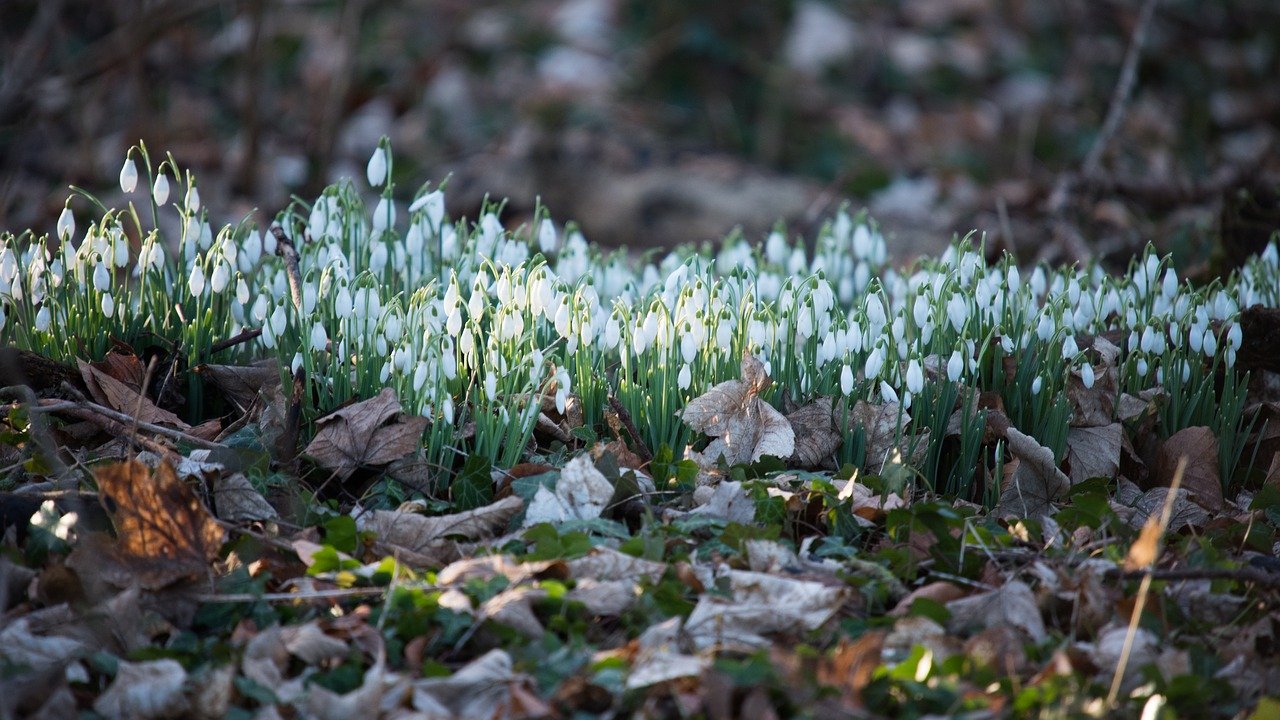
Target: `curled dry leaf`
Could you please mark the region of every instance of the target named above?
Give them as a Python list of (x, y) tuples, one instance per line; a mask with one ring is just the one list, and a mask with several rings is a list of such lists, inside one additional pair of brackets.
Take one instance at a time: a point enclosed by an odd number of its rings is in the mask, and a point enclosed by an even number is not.
[(316, 436), (304, 451), (323, 467), (333, 472), (340, 480), (349, 477), (358, 467), (386, 465), (417, 450), (421, 436), (429, 421), (425, 417), (405, 415), (393, 389), (385, 387), (376, 397), (344, 407), (318, 420)]
[(721, 518), (729, 522), (748, 524), (755, 520), (755, 504), (742, 487), (742, 483), (725, 481), (718, 484), (702, 504), (690, 511), (691, 514), (698, 514)]
[(279, 387), (281, 380), (279, 367), (276, 361), (272, 360), (249, 366), (238, 366), (207, 364), (196, 366), (193, 371), (210, 379), (223, 395), (243, 413), (249, 411), (256, 403), (262, 390), (268, 387)]
[[(1185, 527), (1199, 528), (1205, 526), (1211, 518), (1210, 512), (1190, 499), (1190, 492), (1185, 488), (1177, 488), (1167, 532), (1176, 532)], [(1159, 519), (1170, 488), (1158, 487), (1143, 493), (1137, 500), (1134, 507), (1135, 511), (1128, 520), (1131, 527), (1142, 528), (1152, 518)]]
[[(225, 534), (188, 485), (178, 479), (172, 466), (164, 461), (153, 471), (141, 462), (127, 461), (99, 468), (95, 473), (101, 501), (116, 528), (117, 540), (113, 543), (104, 543), (99, 546), (110, 555), (110, 560), (128, 570), (142, 588), (152, 590), (161, 588), (183, 578), (203, 574), (218, 556)], [(97, 559), (85, 557), (80, 562), (95, 563)]]
[(1072, 410), (1072, 417), (1070, 423), (1071, 427), (1091, 427), (1110, 424), (1115, 416), (1115, 399), (1117, 395), (1117, 373), (1115, 367), (1095, 368), (1095, 379), (1092, 387), (1086, 387), (1079, 374), (1079, 370), (1074, 370), (1068, 378), (1066, 391), (1068, 400)]
[(848, 593), (848, 587), (837, 587), (822, 583), (747, 571), (730, 570), (727, 575), (731, 598), (703, 594), (685, 623), (685, 634), (696, 647), (702, 650), (713, 648), (760, 648), (770, 644), (765, 635), (781, 632), (799, 632), (815, 630), (833, 617), (843, 604)]
[(1072, 427), (1068, 430), (1066, 457), (1069, 464), (1070, 480), (1073, 485), (1095, 477), (1103, 477), (1110, 480), (1115, 478), (1120, 466), (1121, 451), (1123, 442), (1123, 426), (1119, 423), (1090, 427)]
[(636, 689), (679, 678), (699, 676), (711, 663), (711, 658), (704, 655), (688, 655), (680, 651), (682, 622), (680, 617), (674, 617), (649, 627), (636, 641), (637, 652), (626, 681), (627, 689)]
[(184, 692), (187, 675), (181, 664), (171, 659), (137, 662), (119, 661), (117, 674), (109, 687), (94, 703), (93, 708), (99, 714), (109, 718), (158, 718), (182, 716), (188, 712), (189, 708)]
[(690, 401), (681, 414), (682, 419), (695, 430), (714, 438), (704, 451), (695, 457), (704, 465), (712, 465), (721, 459), (729, 465), (757, 462), (764, 456), (789, 458), (795, 450), (795, 434), (786, 417), (758, 397), (758, 393), (769, 385), (770, 381), (760, 361), (748, 353), (744, 353), (740, 368), (740, 379), (719, 383), (701, 396)]
[(220, 518), (229, 522), (247, 522), (276, 519), (278, 515), (275, 509), (256, 489), (243, 473), (237, 473), (230, 475), (221, 475), (212, 482), (212, 492), (215, 507)]
[(414, 708), (430, 717), (485, 718), (535, 716), (539, 713), (526, 714), (523, 707), (518, 708), (526, 694), (518, 692), (528, 682), (525, 677), (514, 672), (512, 660), (506, 651), (494, 649), (474, 660), (448, 677), (423, 679), (414, 682), (412, 701)]
[(1042, 642), (1046, 637), (1046, 630), (1033, 592), (1027, 584), (1014, 579), (996, 589), (948, 602), (946, 606), (951, 615), (947, 628), (954, 632), (962, 632), (971, 628), (985, 628), (1008, 626), (1018, 629), (1029, 639), (1036, 643)]
[(613, 496), (615, 488), (594, 465), (588, 455), (582, 454), (572, 460), (563, 467), (553, 492), (545, 487), (539, 487), (527, 510), (524, 522), (525, 527), (545, 522), (557, 523), (577, 519), (588, 520), (598, 518)]
[(568, 568), (572, 577), (576, 579), (592, 578), (600, 581), (648, 579), (652, 582), (657, 582), (667, 570), (667, 564), (636, 557), (607, 547), (597, 547), (588, 555), (567, 561)]
[(1116, 624), (1101, 630), (1096, 641), (1084, 646), (1090, 660), (1099, 670), (1099, 679), (1109, 682), (1115, 674), (1121, 658), (1128, 654), (1121, 686), (1123, 690), (1130, 690), (1143, 679), (1142, 669), (1156, 660), (1159, 653), (1159, 638), (1149, 630), (1140, 627), (1135, 630), (1132, 642), (1127, 644), (1128, 627), (1124, 624)]
[(455, 514), (427, 517), (412, 513), (375, 510), (357, 515), (357, 526), (362, 531), (371, 531), (378, 535), (380, 542), (405, 549), (439, 562), (448, 546), (448, 538), (457, 537), (467, 540), (475, 540), (492, 536), (495, 531), (503, 529), (523, 506), (523, 501), (518, 496), (510, 496), (486, 506)]
[(185, 431), (191, 427), (173, 413), (159, 407), (147, 397), (141, 395), (137, 386), (132, 386), (90, 364), (78, 359), (78, 366), (83, 380), (91, 395), (101, 404), (148, 423), (168, 425)]
[(1211, 512), (1220, 512), (1224, 505), (1219, 470), (1219, 447), (1217, 439), (1208, 427), (1195, 426), (1183, 429), (1172, 435), (1160, 446), (1155, 465), (1153, 479), (1158, 485), (1167, 487), (1171, 485), (1180, 459), (1185, 457), (1187, 462), (1181, 483), (1195, 502)]
[(1052, 450), (1041, 445), (1034, 439), (1011, 426), (1007, 429), (1008, 447), (1011, 455), (1017, 461), (1011, 473), (1007, 477), (995, 512), (1002, 517), (1034, 518), (1052, 514), (1053, 503), (1065, 496), (1070, 487), (1070, 480), (1055, 464)]

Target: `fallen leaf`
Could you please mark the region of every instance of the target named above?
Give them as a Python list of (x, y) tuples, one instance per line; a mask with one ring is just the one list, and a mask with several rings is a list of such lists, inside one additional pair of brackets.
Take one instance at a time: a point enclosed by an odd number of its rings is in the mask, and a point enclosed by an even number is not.
[(755, 515), (755, 504), (743, 488), (741, 482), (733, 482), (725, 481), (716, 485), (704, 503), (690, 511), (691, 514), (697, 514), (720, 518), (730, 522), (742, 524), (748, 524), (754, 521)]
[(281, 627), (280, 639), (289, 653), (309, 665), (321, 665), (329, 661), (340, 660), (348, 653), (348, 644), (339, 639), (326, 634), (317, 621), (313, 620), (301, 625)]
[(821, 397), (787, 415), (786, 418), (792, 427), (795, 445), (795, 449), (790, 459), (790, 464), (796, 467), (807, 468), (815, 468), (829, 461), (842, 442), (843, 436), (838, 430), (833, 419), (833, 400), (829, 397)]
[[(1185, 527), (1199, 528), (1205, 526), (1211, 518), (1210, 513), (1191, 499), (1187, 489), (1179, 488), (1176, 493), (1167, 532), (1174, 533)], [(1149, 519), (1159, 518), (1170, 489), (1165, 487), (1156, 487), (1142, 494), (1135, 503), (1135, 512), (1129, 520), (1130, 526), (1137, 528), (1143, 527)]]
[(1111, 480), (1115, 478), (1120, 466), (1120, 456), (1123, 439), (1123, 427), (1119, 422), (1106, 425), (1087, 427), (1071, 427), (1068, 432), (1066, 456), (1070, 472), (1070, 480), (1073, 485), (1092, 478), (1101, 477)]
[(228, 522), (247, 522), (278, 519), (278, 514), (274, 507), (258, 492), (243, 473), (237, 473), (230, 475), (221, 475), (212, 482), (212, 493), (215, 507), (220, 518)]
[(897, 403), (875, 405), (859, 399), (848, 413), (848, 426), (850, 430), (861, 428), (864, 434), (864, 456), (863, 469), (877, 472), (895, 450), (899, 448), (899, 427), (908, 425), (912, 417)]
[(267, 387), (279, 387), (281, 380), (279, 367), (276, 361), (272, 360), (264, 363), (248, 366), (238, 366), (205, 364), (194, 367), (193, 371), (206, 377), (222, 392), (225, 397), (243, 413), (247, 412), (257, 403), (260, 392)]
[(37, 672), (57, 667), (64, 667), (77, 657), (88, 655), (93, 649), (80, 640), (63, 636), (37, 634), (32, 631), (29, 617), (20, 617), (9, 622), (0, 632), (0, 659), (10, 666), (16, 668), (26, 667)]
[(190, 426), (172, 413), (159, 407), (132, 387), (84, 361), (77, 361), (84, 382), (99, 403), (147, 423), (168, 425), (186, 431)]
[(201, 503), (189, 486), (178, 479), (172, 466), (163, 461), (154, 471), (138, 461), (127, 461), (100, 468), (95, 473), (100, 499), (116, 530), (117, 541), (106, 547), (115, 560), (134, 572), (138, 583), (143, 589), (159, 589), (180, 579), (205, 573), (210, 563), (218, 557), (225, 533)]
[(157, 718), (181, 716), (187, 713), (189, 708), (184, 692), (187, 675), (181, 664), (171, 658), (133, 663), (125, 660), (119, 661), (117, 673), (110, 686), (95, 700), (93, 707), (94, 711), (109, 718)]
[(582, 453), (565, 465), (556, 481), (554, 492), (540, 486), (531, 501), (524, 520), (524, 527), (546, 522), (559, 523), (568, 520), (588, 520), (598, 518), (613, 496), (615, 488), (594, 465), (588, 455)]
[(848, 589), (817, 582), (748, 571), (731, 570), (727, 574), (730, 598), (707, 594), (702, 595), (685, 623), (685, 634), (697, 649), (753, 649), (767, 646), (771, 642), (764, 636), (775, 633), (813, 631), (831, 619), (844, 603)]
[(1067, 379), (1066, 395), (1072, 410), (1071, 427), (1093, 427), (1110, 424), (1113, 420), (1115, 413), (1115, 399), (1117, 395), (1117, 373), (1115, 367), (1096, 367), (1095, 372), (1095, 379), (1092, 387), (1086, 387), (1077, 370), (1073, 370)]
[(1131, 642), (1127, 644), (1128, 628), (1127, 624), (1115, 624), (1103, 629), (1094, 643), (1085, 644), (1084, 647), (1091, 661), (1099, 670), (1098, 679), (1109, 683), (1115, 674), (1122, 657), (1127, 658), (1121, 688), (1126, 691), (1131, 689), (1143, 679), (1143, 668), (1156, 661), (1159, 648), (1159, 640), (1155, 634), (1144, 628), (1136, 628)]
[(518, 496), (511, 496), (485, 506), (456, 514), (427, 517), (413, 513), (376, 510), (357, 514), (357, 527), (362, 531), (373, 531), (382, 543), (405, 549), (422, 556), (417, 560), (433, 565), (453, 560), (449, 551), (451, 537), (473, 540), (492, 536), (494, 532), (505, 528), (507, 524), (525, 504)]
[(995, 511), (1000, 517), (1035, 518), (1051, 514), (1055, 502), (1065, 496), (1070, 487), (1070, 480), (1055, 464), (1052, 450), (1041, 445), (1034, 439), (1011, 426), (1007, 431), (1009, 453), (1018, 461), (1016, 467), (1006, 481)]
[(358, 467), (385, 465), (416, 451), (422, 434), (429, 421), (425, 417), (404, 415), (393, 388), (384, 388), (376, 397), (344, 407), (318, 420), (316, 436), (304, 451), (323, 467), (331, 471), (340, 479), (348, 478)]
[(626, 681), (627, 689), (637, 689), (680, 678), (699, 676), (711, 663), (711, 657), (685, 654), (680, 649), (682, 622), (681, 617), (674, 617), (646, 629), (635, 642), (637, 651)]
[(1219, 469), (1219, 448), (1217, 439), (1208, 427), (1194, 426), (1179, 431), (1171, 436), (1162, 444), (1158, 452), (1152, 480), (1159, 485), (1166, 487), (1171, 486), (1180, 459), (1186, 457), (1186, 468), (1181, 481), (1181, 486), (1186, 489), (1195, 502), (1211, 512), (1220, 512), (1224, 506)]
[(996, 589), (948, 602), (945, 606), (951, 615), (947, 628), (953, 632), (962, 632), (974, 627), (985, 628), (1009, 626), (1017, 629), (1033, 642), (1040, 643), (1046, 638), (1046, 630), (1033, 592), (1026, 583), (1013, 579)]
[(650, 582), (657, 582), (667, 570), (667, 564), (636, 557), (607, 547), (597, 547), (585, 556), (567, 561), (568, 568), (572, 577), (579, 579), (591, 578), (601, 581), (648, 578)]
[(786, 418), (773, 407), (759, 398), (757, 394), (771, 382), (759, 360), (745, 352), (740, 365), (740, 379), (719, 383), (701, 396), (690, 401), (680, 416), (691, 428), (715, 439), (697, 456), (703, 465), (712, 465), (721, 460), (730, 465), (756, 462), (765, 456), (789, 458), (795, 450), (795, 433)]
[(506, 717), (514, 718), (550, 715), (542, 708), (528, 707), (529, 695), (518, 691), (529, 684), (528, 678), (514, 672), (511, 657), (505, 651), (495, 649), (467, 664), (448, 677), (424, 679), (414, 681), (412, 701), (414, 709), (433, 717), (488, 718)]
[(946, 581), (935, 581), (914, 590), (900, 600), (894, 608), (890, 611), (889, 615), (895, 617), (902, 617), (908, 614), (916, 599), (927, 599), (943, 604), (963, 597), (965, 592), (959, 585)]

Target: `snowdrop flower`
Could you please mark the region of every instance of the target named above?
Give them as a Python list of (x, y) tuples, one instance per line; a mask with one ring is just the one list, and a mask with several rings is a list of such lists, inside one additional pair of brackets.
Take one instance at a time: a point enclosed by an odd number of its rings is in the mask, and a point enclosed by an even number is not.
[(1149, 370), (1149, 364), (1145, 357), (1139, 357), (1136, 363), (1136, 372), (1139, 377), (1146, 377)]
[(864, 367), (864, 376), (869, 379), (878, 378), (883, 367), (885, 360), (884, 353), (881, 345), (877, 345), (869, 355)]
[(100, 293), (107, 292), (110, 287), (110, 274), (106, 267), (105, 263), (99, 261), (95, 266), (93, 274), (93, 287)]
[(1074, 357), (1079, 353), (1079, 349), (1075, 339), (1074, 335), (1068, 335), (1063, 339), (1062, 352), (1062, 357), (1069, 360)]
[(565, 368), (559, 368), (555, 376), (555, 380), (557, 387), (555, 398), (555, 404), (558, 412), (563, 415), (565, 411), (567, 403), (568, 395), (571, 389), (571, 380)]
[(196, 263), (193, 267), (188, 279), (188, 289), (193, 297), (198, 297), (204, 292), (206, 280), (202, 264)]
[(442, 404), (442, 415), (446, 423), (450, 425), (454, 424), (454, 414), (455, 410), (453, 401), (451, 396), (447, 396)]
[(75, 232), (75, 221), (74, 216), (69, 207), (65, 206), (58, 218), (56, 225), (57, 236), (64, 242), (69, 241)]
[(1233, 323), (1227, 335), (1230, 347), (1232, 351), (1238, 351), (1242, 344), (1242, 331), (1240, 325), (1237, 323)]
[[(290, 366), (292, 374), (297, 375), (304, 364), (303, 358), (300, 352), (296, 352), (292, 359)], [(386, 378), (385, 377), (381, 380), (385, 382)]]
[[(396, 213), (394, 203), (388, 198), (384, 196), (379, 201), (374, 212), (372, 220), (372, 226), (375, 236), (380, 233), (385, 231), (389, 228), (394, 227), (396, 219)], [(385, 247), (383, 251), (385, 253)]]
[(1043, 378), (1038, 375), (1033, 379), (1030, 390), (1033, 396), (1037, 396), (1041, 392), (1043, 384)]
[(960, 378), (964, 368), (964, 362), (959, 350), (954, 350), (947, 363), (947, 375), (950, 382), (957, 382)]
[(278, 303), (270, 319), (270, 322), (274, 335), (279, 336), (285, 332), (287, 325), (287, 317), (284, 310), (283, 304)]
[(428, 364), (424, 361), (419, 361), (416, 366), (412, 380), (412, 386), (415, 392), (422, 389), (428, 376)]
[(127, 157), (125, 162), (121, 169), (119, 176), (119, 183), (121, 188), (124, 193), (132, 193), (136, 188), (138, 176), (136, 165), (131, 157)]
[(247, 305), (250, 297), (250, 292), (247, 284), (244, 278), (240, 276), (237, 280), (235, 292), (237, 303), (242, 306)]
[(541, 222), (539, 228), (538, 241), (540, 250), (545, 254), (549, 254), (555, 252), (558, 244), (558, 239), (555, 227), (550, 218), (544, 218)]
[(878, 294), (873, 293), (867, 296), (866, 303), (866, 314), (870, 325), (878, 332), (887, 322), (885, 311), (883, 304), (879, 298)]
[(51, 314), (48, 305), (42, 305), (36, 316), (35, 323), (35, 330), (42, 332), (47, 332), (51, 324)]
[(228, 285), (230, 278), (230, 268), (225, 263), (220, 261), (216, 266), (210, 277), (210, 287), (213, 293), (220, 294)]
[(880, 392), (882, 400), (887, 404), (898, 404), (900, 401), (898, 394), (886, 381), (880, 381)]
[(497, 387), (497, 377), (491, 372), (486, 375), (484, 382), (484, 390), (487, 401), (492, 402), (495, 400)]
[(1212, 328), (1207, 328), (1203, 331), (1202, 340), (1202, 349), (1205, 356), (1211, 358), (1216, 354), (1218, 345), (1217, 337)]
[(1095, 375), (1094, 370), (1091, 364), (1085, 361), (1080, 368), (1080, 374), (1082, 382), (1085, 388), (1090, 389), (1093, 387), (1095, 380)]
[(1048, 311), (1042, 313), (1037, 324), (1036, 333), (1037, 337), (1043, 342), (1049, 341), (1052, 337), (1056, 330), (1055, 324)]
[(317, 322), (313, 324), (310, 337), (311, 347), (315, 352), (322, 352), (327, 348), (328, 342), (327, 331), (322, 323)]
[(854, 376), (851, 368), (849, 364), (845, 363), (842, 367), (840, 377), (840, 388), (843, 395), (847, 396), (852, 392), (854, 385)]
[(387, 155), (385, 148), (380, 143), (373, 152), (368, 162), (366, 169), (366, 176), (371, 187), (379, 187), (383, 185), (387, 177), (388, 168)]
[(113, 317), (115, 305), (112, 295), (109, 292), (102, 295), (101, 304), (101, 308), (104, 316), (108, 318)]
[(168, 202), (170, 191), (170, 185), (166, 174), (161, 170), (155, 179), (152, 190), (152, 197), (157, 206), (163, 206)]
[(199, 192), (195, 185), (191, 183), (188, 188), (184, 201), (184, 205), (187, 211), (192, 214), (198, 213), (201, 205)]
[(922, 391), (924, 379), (921, 365), (919, 361), (912, 359), (908, 365), (906, 376), (906, 385), (909, 392), (914, 395)]

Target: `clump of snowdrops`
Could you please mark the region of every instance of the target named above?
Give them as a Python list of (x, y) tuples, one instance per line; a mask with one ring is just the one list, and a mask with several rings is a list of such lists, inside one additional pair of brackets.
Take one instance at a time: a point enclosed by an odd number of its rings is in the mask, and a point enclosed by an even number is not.
[[(1220, 438), (1223, 482), (1236, 478), (1247, 428), (1243, 414), (1244, 380), (1232, 371), (1241, 342), (1238, 312), (1251, 304), (1280, 304), (1276, 245), (1226, 280), (1199, 289), (1180, 279), (1168, 260), (1147, 251), (1119, 278), (1095, 266), (1022, 270), (1008, 258), (989, 266), (971, 242), (960, 242), (904, 271), (888, 265), (885, 239), (871, 218), (842, 209), (821, 229), (811, 252), (780, 225), (758, 244), (732, 234), (713, 255), (684, 246), (643, 264), (592, 246), (573, 225), (559, 225), (540, 207), (532, 223), (512, 230), (501, 223), (501, 206), (490, 204), (474, 220), (449, 217), (443, 187), (420, 186), (406, 205), (392, 182), (392, 154), (384, 138), (369, 160), (364, 183), (340, 181), (309, 204), (297, 200), (271, 221), (300, 251), (301, 303), (295, 306), (273, 231), (245, 221), (214, 230), (194, 177), (168, 156), (156, 164), (143, 144), (131, 149), (119, 176), (127, 207), (112, 210), (76, 188), (51, 235), (0, 234), (0, 340), (61, 360), (102, 357), (113, 338), (134, 345), (156, 337), (182, 353), (188, 366), (277, 358), (283, 376), (302, 371), (315, 388), (307, 397), (308, 418), (392, 386), (406, 409), (433, 420), (424, 442), (430, 460), (449, 468), (464, 455), (479, 454), (500, 466), (518, 463), (530, 440), (543, 396), (560, 408), (579, 400), (589, 429), (597, 432), (610, 394), (628, 410), (648, 447), (682, 450), (696, 439), (676, 414), (692, 398), (736, 374), (744, 351), (759, 356), (774, 382), (763, 398), (781, 409), (821, 396), (895, 404), (929, 435), (925, 479), (946, 492), (969, 493), (983, 422), (974, 397), (978, 389), (999, 392), (1011, 422), (1062, 457), (1071, 410), (1063, 393), (1071, 377), (1091, 388), (1097, 360), (1080, 339), (1110, 331), (1128, 337), (1118, 362), (1120, 394), (1162, 385), (1169, 391), (1158, 429), (1166, 435), (1191, 425), (1209, 425)], [(942, 467), (940, 448), (953, 407), (965, 407), (960, 458)], [(213, 343), (260, 327), (257, 339), (213, 354)], [(839, 459), (858, 462), (854, 430)], [(156, 228), (180, 227), (176, 238)]]

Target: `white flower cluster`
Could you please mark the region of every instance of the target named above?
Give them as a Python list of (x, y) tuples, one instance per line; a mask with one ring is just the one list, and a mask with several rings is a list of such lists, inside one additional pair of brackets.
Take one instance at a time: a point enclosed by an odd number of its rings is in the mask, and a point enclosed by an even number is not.
[[(249, 328), (261, 328), (260, 338), (235, 350), (244, 357), (276, 354), (284, 367), (322, 379), (318, 411), (393, 385), (405, 407), (453, 426), (470, 420), (494, 457), (517, 458), (537, 416), (537, 396), (546, 393), (561, 411), (575, 394), (589, 422), (598, 422), (607, 393), (622, 399), (650, 442), (680, 448), (689, 437), (674, 415), (689, 399), (736, 373), (742, 352), (756, 353), (775, 382), (766, 399), (839, 395), (911, 405), (930, 382), (989, 382), (995, 355), (1037, 358), (1036, 371), (1025, 389), (1030, 396), (1060, 392), (1072, 372), (1090, 387), (1097, 374), (1082, 336), (1118, 332), (1123, 338), (1122, 377), (1136, 388), (1161, 383), (1170, 372), (1184, 378), (1205, 364), (1233, 365), (1242, 340), (1236, 320), (1243, 306), (1280, 303), (1276, 246), (1225, 281), (1198, 290), (1181, 281), (1168, 262), (1148, 252), (1117, 278), (1097, 267), (1021, 270), (1008, 259), (991, 266), (966, 242), (903, 273), (887, 264), (886, 241), (870, 219), (841, 210), (819, 234), (812, 253), (779, 228), (757, 245), (732, 235), (713, 259), (681, 247), (650, 263), (632, 263), (623, 253), (605, 254), (572, 226), (558, 227), (540, 210), (534, 224), (511, 231), (502, 225), (499, 206), (487, 207), (475, 223), (449, 219), (442, 190), (424, 188), (403, 208), (393, 200), (390, 152), (384, 141), (368, 162), (366, 180), (381, 193), (371, 214), (351, 182), (330, 187), (308, 207), (294, 205), (276, 220), (301, 253), (302, 307), (295, 307), (273, 233), (242, 225), (213, 232), (189, 174), (183, 204), (168, 209), (169, 173), (181, 178), (171, 159), (150, 174), (152, 212), (177, 212), (183, 231), (173, 244), (153, 230), (144, 231), (136, 212), (108, 212), (76, 240), (76, 219), (68, 208), (58, 220), (55, 239), (0, 235), (0, 340), (65, 358), (82, 353), (85, 339), (115, 337), (128, 341), (149, 333), (180, 342), (191, 358), (206, 359), (209, 344)], [(138, 223), (141, 248), (131, 264), (125, 222)], [(138, 170), (131, 158), (121, 172), (121, 188), (135, 191)]]

